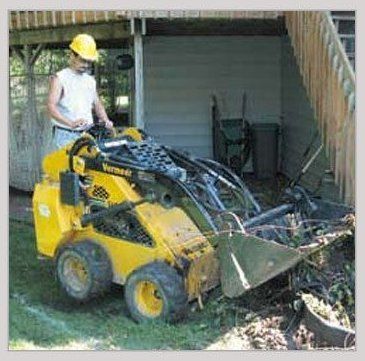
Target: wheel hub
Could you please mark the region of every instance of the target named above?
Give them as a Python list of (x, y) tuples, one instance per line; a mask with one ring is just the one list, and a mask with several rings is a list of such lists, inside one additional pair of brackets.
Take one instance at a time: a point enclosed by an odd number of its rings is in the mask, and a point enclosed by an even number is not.
[(152, 317), (156, 317), (160, 315), (162, 311), (163, 305), (163, 301), (159, 292), (158, 288), (155, 283), (148, 281), (142, 281), (137, 285), (135, 293), (136, 298), (136, 302), (140, 311), (147, 316)]
[(75, 257), (70, 257), (65, 260), (63, 268), (64, 268), (64, 276), (69, 286), (77, 292), (84, 290), (87, 285), (88, 279), (88, 275), (87, 270), (83, 262)]

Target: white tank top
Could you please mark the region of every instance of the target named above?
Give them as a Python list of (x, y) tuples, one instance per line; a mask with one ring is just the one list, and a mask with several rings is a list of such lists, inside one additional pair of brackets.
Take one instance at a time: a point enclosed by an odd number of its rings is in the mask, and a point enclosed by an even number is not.
[[(56, 73), (62, 87), (61, 97), (57, 105), (57, 107), (60, 113), (67, 118), (72, 121), (82, 118), (87, 120), (88, 124), (93, 124), (92, 108), (97, 96), (96, 89), (96, 83), (95, 78), (86, 73), (80, 74), (69, 68), (66, 68)], [(54, 119), (52, 119), (53, 124), (70, 130), (70, 128)]]

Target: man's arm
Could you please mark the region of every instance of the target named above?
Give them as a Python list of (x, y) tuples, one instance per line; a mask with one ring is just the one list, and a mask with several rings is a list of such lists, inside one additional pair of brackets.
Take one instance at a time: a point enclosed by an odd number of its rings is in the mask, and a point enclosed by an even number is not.
[(56, 76), (51, 76), (50, 78), (49, 91), (47, 103), (47, 109), (50, 117), (69, 127), (74, 128), (84, 125), (87, 121), (80, 119), (73, 121), (67, 118), (61, 114), (57, 108), (57, 104), (61, 97), (62, 91), (62, 87), (59, 80)]
[(104, 122), (106, 127), (109, 128), (113, 127), (113, 122), (110, 121), (108, 117), (104, 107), (98, 95), (96, 95), (94, 106), (95, 112), (98, 118), (103, 122)]

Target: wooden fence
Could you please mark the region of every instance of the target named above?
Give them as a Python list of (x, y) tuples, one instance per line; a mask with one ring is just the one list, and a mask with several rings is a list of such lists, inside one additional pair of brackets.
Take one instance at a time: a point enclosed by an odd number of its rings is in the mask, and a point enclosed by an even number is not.
[(339, 185), (341, 198), (345, 203), (355, 205), (355, 147), (356, 129), (355, 106), (355, 75), (338, 35), (329, 12), (307, 11), (285, 12), (286, 26), (291, 39), (298, 65), (322, 136), (323, 143), (330, 161), (331, 170), (335, 173), (335, 182)]

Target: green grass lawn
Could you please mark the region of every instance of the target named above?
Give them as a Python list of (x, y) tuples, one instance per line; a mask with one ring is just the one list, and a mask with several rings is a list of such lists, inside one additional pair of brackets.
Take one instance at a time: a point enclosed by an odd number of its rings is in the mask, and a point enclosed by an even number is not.
[(9, 252), (9, 349), (89, 349), (180, 350), (204, 349), (226, 331), (233, 326), (237, 315), (237, 308), (221, 307), (226, 300), (219, 300), (219, 289), (214, 290), (205, 301), (204, 309), (189, 313), (188, 318), (176, 325), (157, 323), (146, 325), (139, 325), (129, 317), (123, 297), (123, 287), (116, 286), (104, 297), (85, 304), (78, 304), (67, 298), (59, 289), (56, 283), (51, 261), (37, 260), (34, 229), (32, 225), (10, 220)]

